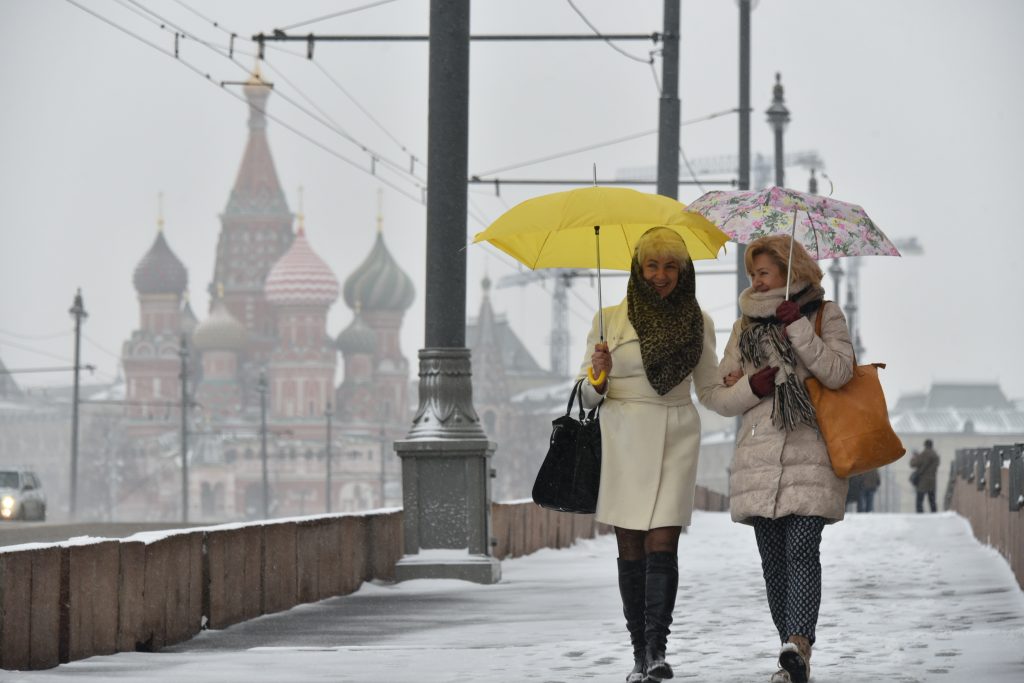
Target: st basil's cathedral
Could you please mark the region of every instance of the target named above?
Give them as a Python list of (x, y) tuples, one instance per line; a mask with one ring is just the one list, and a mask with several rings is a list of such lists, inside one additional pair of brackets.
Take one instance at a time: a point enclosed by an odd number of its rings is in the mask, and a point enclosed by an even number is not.
[[(255, 73), (243, 88), (249, 107), (247, 145), (221, 221), (208, 314), (199, 320), (188, 300), (188, 270), (173, 251), (160, 223), (154, 242), (135, 268), (133, 282), (139, 300), (140, 324), (123, 346), (126, 426), (134, 468), (121, 508), (136, 519), (177, 517), (180, 513), (180, 442), (181, 368), (185, 367), (189, 439), (189, 520), (251, 518), (262, 514), (262, 430), (265, 421), (270, 516), (365, 509), (401, 503), (399, 463), (390, 444), (405, 435), (411, 422), (409, 364), (398, 343), (403, 317), (416, 295), (412, 282), (385, 245), (379, 216), (375, 243), (363, 262), (341, 283), (306, 235), (303, 217), (290, 212), (268, 145), (265, 110), (272, 88)], [(327, 331), (327, 314), (340, 295), (353, 313), (351, 323), (334, 338)], [(325, 475), (328, 432), (333, 475), (328, 501)], [(343, 358), (343, 381), (335, 387), (338, 351)]]

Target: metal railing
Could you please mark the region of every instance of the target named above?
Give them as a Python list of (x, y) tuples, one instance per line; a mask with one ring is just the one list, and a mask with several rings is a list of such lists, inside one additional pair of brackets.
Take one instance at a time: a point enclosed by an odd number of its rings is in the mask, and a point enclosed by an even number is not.
[(957, 512), (968, 520), (976, 537), (982, 542), (991, 545), (1006, 558), (1020, 585), (1024, 589), (1024, 443), (958, 449), (951, 465), (950, 479), (946, 494), (946, 507)]

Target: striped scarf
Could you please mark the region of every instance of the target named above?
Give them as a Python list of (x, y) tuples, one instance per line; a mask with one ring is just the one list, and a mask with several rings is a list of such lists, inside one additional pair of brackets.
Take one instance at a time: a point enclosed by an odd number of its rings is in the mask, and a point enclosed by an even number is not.
[[(742, 314), (741, 334), (739, 344), (741, 359), (756, 368), (779, 367), (775, 380), (775, 390), (773, 399), (772, 422), (780, 429), (791, 431), (801, 424), (817, 428), (815, 411), (805, 388), (796, 373), (798, 359), (791, 343), (784, 331), (784, 325), (775, 315), (775, 310), (785, 297), (785, 288), (780, 288), (761, 293), (749, 288), (740, 293), (739, 303)], [(822, 304), (825, 292), (820, 286), (794, 282), (791, 287), (790, 299), (798, 304), (802, 315), (807, 316), (814, 314)]]

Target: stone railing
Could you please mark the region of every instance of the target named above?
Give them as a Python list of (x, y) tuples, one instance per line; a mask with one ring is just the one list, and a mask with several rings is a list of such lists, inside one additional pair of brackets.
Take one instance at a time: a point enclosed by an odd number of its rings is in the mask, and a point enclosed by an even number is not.
[(1020, 585), (1024, 590), (1024, 444), (959, 449), (951, 466), (949, 489), (947, 493), (948, 507), (968, 520), (976, 537), (997, 550), (1006, 558)]
[[(42, 669), (87, 657), (127, 651), (151, 651), (190, 639), (205, 628), (220, 629), (261, 615), (286, 610), (294, 606), (356, 591), (365, 580), (392, 580), (403, 549), (401, 509), (140, 533), (124, 539), (78, 539), (57, 544), (31, 544), (0, 549), (0, 669)], [(542, 548), (561, 548), (612, 530), (595, 522), (592, 515), (575, 515), (544, 510), (528, 500), (492, 504), (493, 555), (500, 559), (524, 556)], [(698, 487), (695, 507), (718, 511), (728, 507), (725, 497)]]

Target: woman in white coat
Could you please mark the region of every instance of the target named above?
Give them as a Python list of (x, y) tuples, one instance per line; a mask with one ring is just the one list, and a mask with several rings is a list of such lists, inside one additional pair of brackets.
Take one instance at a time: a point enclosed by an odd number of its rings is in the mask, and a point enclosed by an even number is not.
[(681, 237), (668, 228), (655, 228), (642, 235), (636, 247), (626, 297), (619, 305), (603, 309), (606, 342), (600, 343), (598, 317), (588, 338), (588, 353), (580, 376), (592, 365), (595, 377), (606, 371), (607, 379), (597, 388), (584, 381), (584, 403), (591, 408), (604, 398), (601, 410), (602, 468), (596, 515), (598, 521), (615, 527), (619, 554), (619, 583), (624, 615), (633, 647), (634, 666), (626, 681), (671, 679), (673, 673), (664, 656), (678, 584), (677, 544), (681, 529), (690, 523), (694, 495), (701, 425), (690, 396), (691, 377), (699, 384), (723, 384), (717, 365), (713, 322), (696, 302), (694, 267)]
[[(753, 526), (762, 564), (770, 612), (782, 643), (778, 670), (771, 678), (772, 683), (805, 683), (811, 674), (809, 664), (821, 599), (821, 570), (819, 550), (823, 526), (844, 519), (847, 481), (835, 475), (803, 380), (813, 375), (830, 389), (841, 388), (853, 375), (853, 354), (848, 327), (839, 306), (824, 301), (821, 269), (800, 244), (794, 245), (789, 299), (785, 295), (791, 237), (779, 235), (758, 239), (747, 246), (744, 263), (753, 284), (738, 296), (742, 316), (734, 325), (720, 367), (727, 390), (709, 388), (700, 400), (725, 416), (742, 415), (730, 477), (730, 509), (733, 520)], [(815, 319), (822, 306), (822, 336), (815, 334)]]

